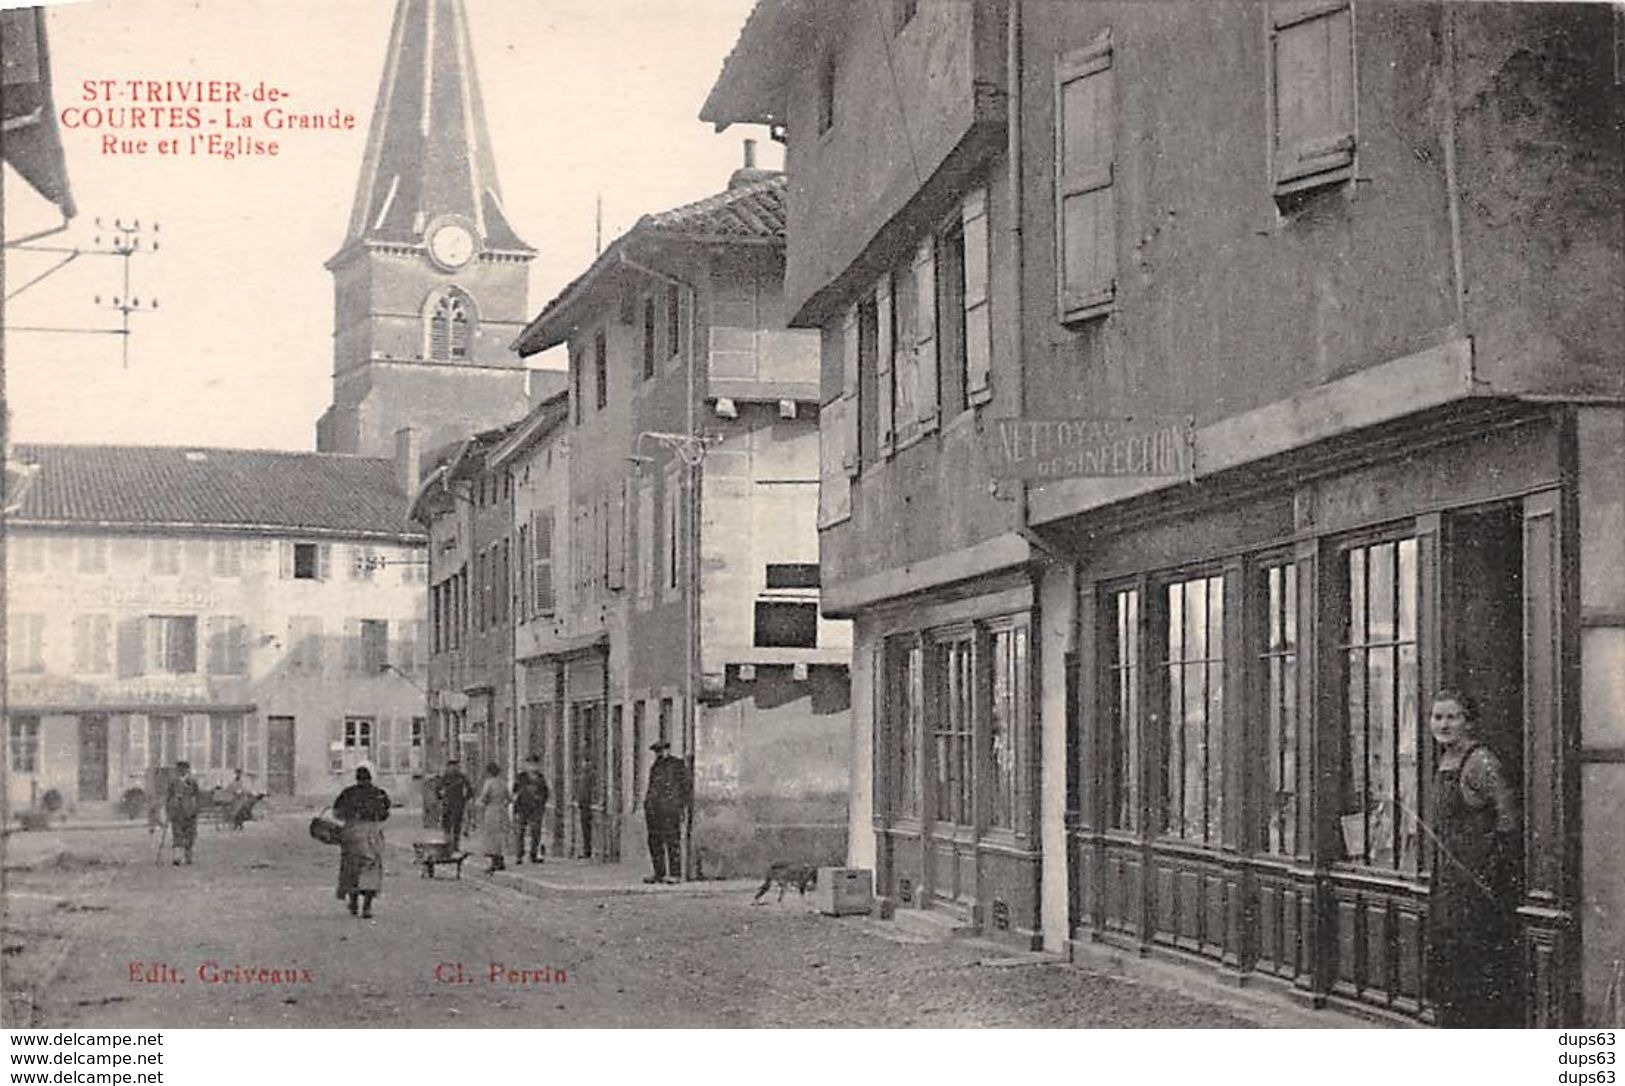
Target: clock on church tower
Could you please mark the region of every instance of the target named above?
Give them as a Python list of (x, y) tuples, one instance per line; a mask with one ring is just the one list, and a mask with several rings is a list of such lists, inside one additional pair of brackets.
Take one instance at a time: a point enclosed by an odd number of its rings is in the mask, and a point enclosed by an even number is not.
[(334, 401), (317, 425), (317, 450), (393, 456), (398, 431), (411, 430), (421, 448), (432, 448), (522, 416), (527, 408), (526, 371), (509, 347), (528, 318), (528, 264), (535, 252), (516, 234), (503, 209), (462, 0), (397, 0), (381, 84), (345, 240), (327, 264), (335, 282)]

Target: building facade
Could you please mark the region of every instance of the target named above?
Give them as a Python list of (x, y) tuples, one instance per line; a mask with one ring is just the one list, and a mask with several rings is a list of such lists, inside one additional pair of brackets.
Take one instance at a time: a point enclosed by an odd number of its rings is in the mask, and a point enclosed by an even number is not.
[(396, 465), (388, 460), (235, 450), (24, 445), (15, 454), (38, 466), (36, 480), (8, 527), (7, 774), (12, 813), (29, 808), (63, 811), (71, 817), (99, 816), (142, 806), (129, 792), (151, 788), (147, 770), (187, 758), (203, 781), (225, 785), (239, 768), (250, 788), (276, 796), (329, 797), (349, 782), (354, 766), (368, 764), (382, 787), (406, 801), (425, 764), (423, 581), (422, 536), (405, 521)]
[[(1426, 914), (1435, 849), (1426, 831), (1435, 754), (1424, 720), (1433, 691), (1465, 687), (1483, 706), (1483, 736), (1516, 778), (1522, 808), (1520, 917), (1524, 1016), (1531, 1025), (1576, 1025), (1598, 1012), (1625, 948), (1620, 852), (1606, 814), (1620, 803), (1625, 705), (1616, 650), (1625, 570), (1617, 552), (1625, 447), (1618, 283), (1625, 265), (1615, 16), (1601, 7), (1365, 3), (896, 5), (880, 22), (768, 0), (755, 9), (701, 116), (785, 128), (792, 182), (787, 300), (793, 324), (823, 328), (826, 438), (825, 611), (856, 619), (852, 861), (877, 864), (882, 890), (1057, 949), (1098, 944), (1164, 957), (1364, 1014), (1430, 1021)], [(1052, 479), (1016, 479), (989, 445), (954, 441), (953, 409), (968, 401), (973, 426), (998, 434), (997, 418), (1145, 421), (1132, 443), (1053, 448)], [(984, 503), (1008, 514), (944, 548), (931, 502), (897, 495), (958, 458), (972, 462), (944, 520), (974, 524)], [(988, 216), (987, 406), (970, 396), (981, 294), (977, 210)], [(1167, 420), (1165, 456), (1151, 457), (1151, 420)], [(911, 274), (920, 302), (910, 314), (895, 299)]]
[[(816, 550), (817, 454), (817, 337), (785, 330), (782, 297), (783, 177), (753, 168), (748, 159), (724, 193), (668, 212), (645, 216), (529, 324), (517, 346), (526, 355), (566, 342), (570, 359), (569, 417), (561, 440), (567, 443), (569, 537), (567, 606), (555, 619), (563, 643), (526, 661), (526, 689), (552, 693), (552, 764), (569, 785), (555, 793), (577, 808), (585, 802), (604, 829), (595, 855), (637, 855), (645, 846), (641, 798), (655, 739), (665, 739), (693, 770), (696, 799), (688, 844), (689, 877), (753, 870), (776, 856), (838, 857), (843, 849), (848, 640), (845, 625), (819, 617)], [(571, 841), (582, 844), (577, 809)]]

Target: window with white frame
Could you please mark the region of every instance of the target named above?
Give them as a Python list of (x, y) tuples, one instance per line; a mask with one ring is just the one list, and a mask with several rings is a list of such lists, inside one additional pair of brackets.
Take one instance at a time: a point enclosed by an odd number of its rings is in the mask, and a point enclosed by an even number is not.
[(19, 715), (10, 717), (8, 729), (9, 733), (8, 749), (10, 753), (9, 768), (13, 773), (35, 773), (39, 772), (40, 722), (38, 715)]
[(1276, 195), (1285, 195), (1325, 184), (1347, 180), (1352, 174), (1355, 150), (1355, 103), (1353, 9), (1349, 0), (1278, 0), (1270, 5), (1270, 153)]
[(1115, 144), (1115, 105), (1112, 38), (1107, 30), (1087, 45), (1061, 54), (1055, 62), (1055, 196), (1058, 318), (1065, 324), (1109, 313), (1115, 298), (1116, 275)]
[(197, 620), (195, 616), (155, 615), (148, 617), (146, 624), (146, 659), (148, 672), (175, 674), (195, 674), (198, 670), (197, 639)]

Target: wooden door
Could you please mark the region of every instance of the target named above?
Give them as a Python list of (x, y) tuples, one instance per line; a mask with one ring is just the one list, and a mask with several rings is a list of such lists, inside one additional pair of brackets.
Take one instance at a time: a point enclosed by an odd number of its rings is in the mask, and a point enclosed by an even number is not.
[(106, 715), (97, 714), (80, 716), (79, 721), (78, 796), (81, 801), (105, 801), (108, 797), (108, 721)]
[(272, 716), (267, 718), (266, 777), (266, 788), (269, 795), (288, 796), (294, 795), (295, 775), (295, 718), (284, 716)]

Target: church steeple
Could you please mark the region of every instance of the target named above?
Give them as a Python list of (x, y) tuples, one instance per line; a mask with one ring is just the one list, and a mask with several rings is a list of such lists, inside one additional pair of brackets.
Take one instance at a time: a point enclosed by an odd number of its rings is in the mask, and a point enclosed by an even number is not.
[(455, 216), (472, 227), (474, 240), (482, 250), (529, 254), (534, 251), (513, 230), (503, 206), (493, 152), (486, 124), (463, 0), (398, 0), (392, 31), (346, 238), (335, 262), (357, 243), (426, 244), (428, 228), (441, 216)]
[(463, 0), (398, 0), (348, 228), (337, 252), (327, 263), (335, 284), (333, 403), (317, 425), (318, 450), (392, 456), (399, 430), (411, 429), (422, 447), (456, 440), (524, 415), (527, 372), (510, 346), (528, 318), (528, 264), (535, 254), (513, 229), (502, 200), (482, 103)]

